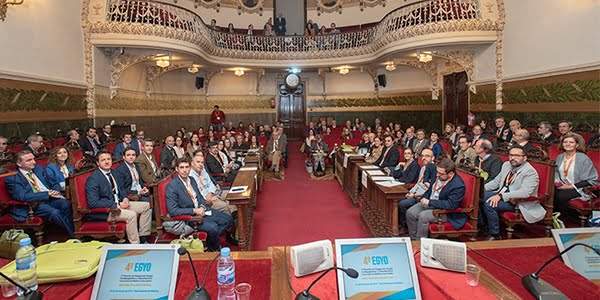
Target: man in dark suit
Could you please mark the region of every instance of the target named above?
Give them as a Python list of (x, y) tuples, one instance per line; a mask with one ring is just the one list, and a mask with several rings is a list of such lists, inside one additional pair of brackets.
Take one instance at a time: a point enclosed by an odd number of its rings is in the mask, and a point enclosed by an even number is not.
[(430, 142), (429, 141), (426, 137), (424, 129), (418, 129), (416, 135), (416, 140), (414, 140), (412, 148), (414, 153), (415, 153), (416, 158), (420, 156), (422, 150), (428, 147)]
[(145, 136), (145, 134), (143, 130), (139, 130), (136, 132), (136, 136), (134, 140), (132, 140), (131, 145), (131, 147), (135, 150), (137, 155), (141, 155), (139, 154), (143, 151)]
[(249, 149), (249, 145), (248, 144), (244, 142), (244, 138), (243, 137), (241, 134), (239, 134), (235, 136), (236, 141), (232, 147), (234, 150), (238, 151), (240, 150), (245, 151)]
[(150, 191), (140, 176), (141, 172), (139, 168), (135, 163), (137, 156), (135, 150), (129, 146), (123, 152), (123, 158), (124, 162), (113, 172), (120, 192), (121, 192), (121, 198), (127, 198), (134, 201), (143, 201), (150, 202)]
[(233, 182), (238, 171), (233, 170), (233, 162), (228, 163), (230, 164), (225, 165), (220, 155), (217, 142), (209, 142), (209, 152), (206, 158), (206, 168), (209, 174), (214, 178), (218, 180), (223, 180), (227, 182)]
[(122, 137), (122, 142), (118, 143), (115, 147), (113, 151), (113, 157), (115, 161), (117, 161), (123, 158), (124, 153), (123, 153), (126, 148), (128, 148), (132, 147), (132, 137), (131, 133), (123, 133), (121, 139)]
[(104, 146), (105, 145), (111, 141), (112, 141), (112, 137), (111, 132), (112, 132), (112, 128), (110, 124), (105, 124), (102, 129), (102, 133), (99, 138), (100, 143)]
[[(433, 209), (445, 209), (450, 210), (459, 208), (462, 202), (465, 192), (465, 188), (463, 180), (459, 176), (455, 174), (455, 164), (450, 159), (444, 158), (437, 164), (437, 178), (420, 200), (418, 204), (412, 206), (406, 213), (407, 225), (410, 237), (414, 240), (429, 236), (428, 235), (429, 224), (438, 220), (433, 214)], [(452, 213), (445, 216), (441, 216), (442, 220), (447, 219), (455, 230), (463, 227), (467, 220), (467, 215), (464, 213)]]
[[(167, 186), (166, 191), (166, 203), (169, 215), (172, 217), (179, 216), (195, 216), (202, 217), (201, 222), (185, 221), (171, 221), (163, 223), (166, 230), (174, 234), (189, 234), (197, 230), (203, 231), (207, 233), (207, 246), (209, 251), (217, 251), (220, 247), (219, 236), (226, 231), (232, 229), (233, 222), (233, 218), (228, 214), (212, 209), (204, 203), (204, 200), (195, 180), (189, 176), (191, 168), (190, 164), (186, 158), (176, 160), (176, 170), (177, 174)], [(177, 224), (169, 224), (172, 222), (177, 222)]]
[(100, 150), (100, 143), (97, 136), (96, 129), (92, 127), (88, 127), (86, 131), (86, 134), (84, 138), (80, 140), (79, 144), (80, 144), (81, 148), (84, 152), (86, 154), (90, 156), (95, 157)]
[[(46, 177), (44, 172), (41, 167), (36, 166), (35, 157), (29, 150), (23, 150), (16, 154), (16, 161), (18, 170), (16, 174), (5, 179), (5, 183), (9, 193), (13, 199), (34, 204), (34, 214), (47, 220), (51, 223), (57, 225), (65, 230), (70, 238), (74, 232), (73, 219), (71, 209), (71, 203), (60, 194), (60, 185), (51, 186)], [(25, 221), (28, 216), (28, 209), (24, 206), (10, 206), (10, 214), (16, 221)]]
[(483, 133), (483, 130), (480, 125), (474, 125), (472, 131), (472, 136), (471, 141), (472, 139), (471, 145), (475, 145), (479, 139), (488, 139), (485, 133)]
[(553, 144), (557, 142), (557, 137), (553, 134), (552, 130), (552, 126), (549, 122), (545, 121), (543, 121), (539, 123), (538, 128), (538, 134), (540, 138), (544, 143), (549, 144)]
[(496, 176), (500, 173), (502, 166), (503, 162), (498, 155), (493, 153), (493, 145), (489, 140), (485, 139), (480, 139), (474, 144), (474, 149), (477, 155), (474, 162), (475, 166), (485, 173), (486, 175), (483, 176), (485, 179), (484, 183), (487, 183), (495, 179)]
[(522, 147), (528, 155), (532, 153), (536, 150), (534, 146), (529, 142), (529, 136), (530, 138), (529, 132), (525, 129), (518, 129), (514, 132), (513, 136), (513, 140), (510, 146), (514, 145), (518, 145)]
[(274, 21), (274, 30), (276, 34), (276, 35), (281, 36), (286, 34), (286, 20), (283, 16), (282, 13), (278, 13), (277, 16)]
[(175, 151), (173, 147), (174, 147), (175, 140), (173, 136), (167, 136), (165, 139), (165, 144), (161, 151), (160, 156), (160, 168), (163, 169), (173, 170), (174, 168), (174, 163), (177, 157)]
[(385, 150), (384, 148), (383, 153), (377, 161), (375, 161), (375, 165), (377, 165), (382, 168), (393, 168), (397, 165), (399, 158), (399, 153), (393, 141), (392, 136), (387, 135), (384, 140)]
[(27, 139), (27, 144), (25, 148), (25, 149), (30, 151), (35, 157), (36, 158), (38, 158), (43, 154), (47, 152), (44, 146), (42, 136), (41, 136), (37, 134), (32, 134), (34, 135), (30, 135)]
[(512, 136), (513, 134), (511, 130), (506, 124), (504, 117), (500, 116), (495, 119), (495, 123), (496, 129), (495, 134), (497, 138), (496, 140), (496, 144), (500, 144), (502, 143), (509, 142), (512, 140)]
[(135, 244), (147, 242), (147, 237), (150, 235), (152, 211), (148, 202), (138, 201), (130, 201), (126, 195), (128, 191), (122, 191), (120, 190), (112, 170), (112, 157), (110, 153), (105, 151), (100, 151), (96, 158), (98, 168), (88, 178), (86, 184), (86, 194), (89, 208), (109, 208), (118, 210), (114, 213), (106, 214), (99, 214), (94, 217), (109, 221), (125, 221), (127, 237), (130, 243)]
[(413, 149), (414, 142), (415, 140), (414, 129), (411, 127), (410, 127), (406, 129), (405, 135), (402, 139), (402, 146), (404, 149), (409, 148)]
[(154, 148), (152, 139), (145, 139), (143, 145), (141, 154), (137, 157), (136, 162), (139, 168), (140, 172), (140, 176), (143, 182), (147, 184), (151, 184), (155, 183), (158, 179), (160, 175), (160, 171), (159, 166), (154, 157), (153, 152)]

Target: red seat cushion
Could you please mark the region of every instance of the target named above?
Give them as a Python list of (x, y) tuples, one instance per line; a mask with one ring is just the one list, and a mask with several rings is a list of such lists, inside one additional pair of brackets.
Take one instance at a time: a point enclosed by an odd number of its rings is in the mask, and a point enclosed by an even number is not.
[(479, 190), (475, 191), (475, 187), (477, 183), (478, 178), (472, 175), (459, 169), (458, 168), (457, 173), (461, 178), (463, 180), (465, 188), (465, 192), (463, 200), (460, 207), (465, 208), (469, 208), (473, 207), (476, 199), (477, 193), (479, 193)]
[(518, 221), (522, 220), (521, 214), (513, 211), (506, 211), (508, 212), (503, 212), (501, 213), (501, 217), (503, 220), (512, 221)]
[(16, 220), (11, 216), (7, 214), (6, 215), (0, 216), (0, 226), (4, 226), (8, 225), (12, 226), (17, 225), (41, 225), (43, 224), (43, 220), (41, 217), (35, 216), (32, 217), (31, 220), (27, 220), (23, 222), (19, 222)]
[(158, 207), (160, 216), (166, 216), (168, 213), (168, 211), (166, 203), (166, 191), (167, 185), (171, 182), (172, 178), (171, 176), (165, 178), (158, 183), (158, 194), (156, 195), (155, 196), (159, 205)]
[(446, 232), (452, 231), (453, 232), (457, 232), (474, 230), (473, 226), (469, 223), (467, 223), (460, 229), (454, 229), (454, 228), (450, 222), (443, 222), (441, 225), (436, 223), (431, 223), (429, 226), (429, 232), (431, 233)]
[(586, 201), (582, 199), (578, 198), (577, 199), (573, 199), (569, 201), (569, 206), (576, 209), (583, 210), (595, 210), (600, 209), (600, 198), (592, 199), (590, 201)]
[[(110, 228), (111, 224), (108, 222), (95, 222), (91, 221), (89, 222), (84, 222), (81, 226), (77, 232), (77, 234), (94, 234), (113, 233)], [(115, 227), (115, 233), (124, 233), (126, 228), (126, 222), (116, 222)]]
[[(164, 231), (159, 235), (158, 240), (161, 241), (165, 242), (167, 241), (171, 241), (177, 239), (179, 239), (179, 236), (177, 235), (172, 234), (165, 231)], [(207, 233), (202, 231), (198, 231), (197, 233), (198, 239), (203, 240), (201, 241), (206, 241), (207, 237)]]
[(74, 183), (75, 189), (75, 198), (77, 201), (77, 207), (80, 209), (87, 209), (88, 205), (86, 191), (86, 184), (87, 180), (95, 169), (93, 169), (86, 172), (71, 177)]
[(556, 158), (560, 153), (559, 147), (558, 144), (551, 144), (547, 149), (547, 151), (549, 159), (554, 160), (556, 160)]

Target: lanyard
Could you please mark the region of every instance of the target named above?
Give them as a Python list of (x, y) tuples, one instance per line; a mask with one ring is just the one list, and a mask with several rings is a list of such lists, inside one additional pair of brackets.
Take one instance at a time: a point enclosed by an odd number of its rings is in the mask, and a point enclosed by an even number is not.
[(565, 160), (563, 162), (563, 171), (562, 169), (563, 175), (566, 179), (567, 178), (569, 171), (570, 168), (575, 158), (575, 154), (574, 156), (568, 159), (567, 160), (565, 156)]
[(188, 178), (188, 182), (182, 179), (184, 178), (179, 177), (186, 189), (186, 191), (190, 197), (195, 207), (198, 207), (198, 204), (196, 196), (197, 196), (191, 185), (191, 182), (189, 182), (189, 176)]
[(40, 192), (41, 189), (40, 188), (36, 180), (35, 179), (33, 172), (29, 171), (31, 172), (27, 172), (27, 178), (32, 187), (35, 193), (36, 192)]

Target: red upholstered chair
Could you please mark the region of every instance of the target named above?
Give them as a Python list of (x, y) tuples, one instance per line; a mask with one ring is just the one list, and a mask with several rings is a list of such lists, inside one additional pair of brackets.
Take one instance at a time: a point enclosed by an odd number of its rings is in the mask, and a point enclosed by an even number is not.
[(446, 140), (442, 140), (439, 142), (442, 147), (443, 150), (445, 154), (449, 155), (451, 157), (453, 156), (453, 152), (452, 145)]
[(259, 136), (258, 138), (258, 142), (261, 146), (266, 147), (266, 146), (268, 142), (268, 137), (264, 136)]
[(548, 158), (551, 160), (556, 160), (557, 156), (560, 154), (559, 145), (557, 144), (551, 144), (553, 145), (549, 145), (546, 150), (548, 155)]
[[(192, 220), (202, 221), (202, 217), (183, 216), (171, 217), (169, 216), (166, 202), (166, 188), (173, 178), (173, 174), (172, 176), (168, 176), (160, 180), (157, 184), (152, 187), (154, 198), (154, 212), (157, 229), (157, 242), (162, 243), (166, 243), (178, 238), (180, 237), (164, 231), (162, 224), (164, 221), (179, 220), (187, 221)], [(206, 232), (198, 232), (198, 238), (202, 240), (206, 240), (207, 236)]]
[[(537, 196), (533, 197), (518, 199), (511, 199), (512, 202), (517, 203), (527, 201), (537, 201), (546, 209), (546, 215), (542, 221), (546, 226), (546, 234), (549, 235), (552, 227), (552, 219), (554, 195), (554, 161), (538, 161), (530, 160), (529, 163), (534, 167), (538, 174), (539, 178), (539, 183)], [(509, 211), (501, 213), (501, 220), (505, 223), (508, 239), (512, 238), (515, 225), (528, 225), (519, 210), (515, 208), (515, 211)]]
[(71, 152), (72, 161), (76, 164), (84, 158), (84, 154), (82, 150), (80, 149), (79, 149)]
[(86, 182), (88, 178), (94, 170), (89, 170), (76, 174), (68, 178), (72, 205), (75, 228), (75, 236), (80, 237), (89, 236), (98, 239), (116, 237), (120, 242), (124, 241), (125, 233), (126, 223), (121, 221), (92, 221), (86, 219), (86, 216), (97, 213), (116, 213), (117, 209), (103, 208), (89, 208), (88, 205), (86, 191)]
[(55, 138), (52, 143), (53, 143), (53, 147), (63, 146), (66, 142), (66, 139), (63, 137), (58, 137), (60, 138)]
[(47, 156), (42, 156), (44, 157), (37, 158), (36, 161), (36, 165), (38, 165), (45, 168), (48, 165), (49, 161), (49, 157)]
[[(585, 227), (587, 221), (590, 216), (594, 210), (600, 210), (600, 184), (595, 186), (591, 187), (585, 189), (585, 191), (593, 196), (591, 200), (584, 200), (580, 198), (573, 199), (569, 201), (569, 206), (578, 213), (581, 227)], [(590, 149), (587, 153), (594, 165), (598, 174), (600, 174), (600, 149)]]
[(111, 154), (113, 153), (115, 148), (117, 144), (117, 143), (113, 141), (114, 142), (111, 142), (107, 143), (104, 147), (105, 151), (107, 151), (111, 153)]
[[(456, 169), (456, 175), (460, 176), (465, 185), (465, 194), (460, 208), (453, 210), (433, 210), (433, 215), (437, 217), (438, 221), (429, 225), (429, 235), (434, 238), (442, 236), (451, 237), (458, 237), (463, 235), (467, 235), (474, 239), (478, 231), (477, 224), (481, 184), (482, 179), (479, 175), (460, 169)], [(458, 212), (462, 212), (468, 215), (467, 223), (460, 229), (454, 229), (450, 222), (443, 222), (440, 216)]]
[(152, 156), (153, 154), (156, 163), (159, 164), (160, 164), (160, 154), (164, 146), (161, 144), (159, 145), (155, 145), (153, 149)]
[[(16, 228), (17, 229), (31, 230), (35, 233), (36, 241), (38, 246), (43, 244), (43, 230), (44, 222), (42, 218), (34, 215), (33, 209), (30, 203), (14, 200), (9, 194), (5, 184), (6, 177), (15, 175), (16, 173), (12, 172), (0, 175), (0, 231)], [(23, 222), (19, 222), (8, 214), (8, 209), (12, 206), (27, 206), (29, 210), (27, 219)]]

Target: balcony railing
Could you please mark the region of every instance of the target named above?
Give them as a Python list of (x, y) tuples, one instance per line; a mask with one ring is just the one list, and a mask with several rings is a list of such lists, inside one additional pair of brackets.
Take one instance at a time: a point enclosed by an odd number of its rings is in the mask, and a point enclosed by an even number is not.
[(196, 44), (211, 55), (238, 58), (284, 59), (289, 58), (326, 58), (373, 53), (382, 47), (396, 40), (431, 33), (475, 30), (490, 31), (495, 30), (497, 24), (492, 20), (481, 19), (479, 0), (445, 0), (423, 1), (407, 5), (394, 10), (384, 17), (377, 25), (363, 30), (314, 36), (275, 36), (232, 34), (209, 28), (198, 15), (180, 7), (164, 3), (140, 0), (110, 0), (107, 11), (106, 22), (94, 24), (91, 31), (99, 33), (125, 33), (155, 35), (178, 39)]

